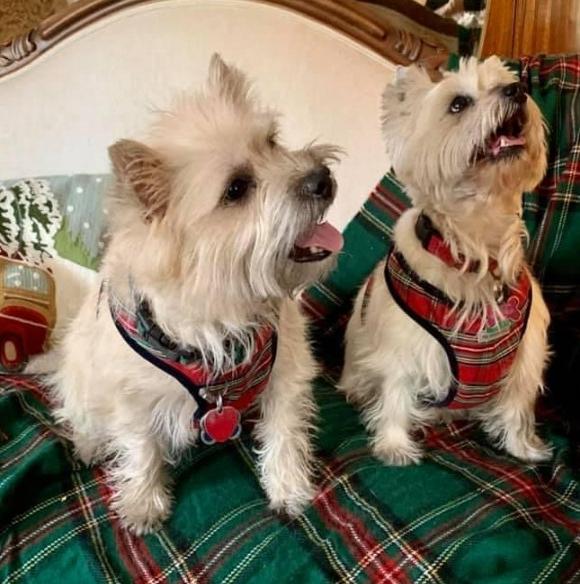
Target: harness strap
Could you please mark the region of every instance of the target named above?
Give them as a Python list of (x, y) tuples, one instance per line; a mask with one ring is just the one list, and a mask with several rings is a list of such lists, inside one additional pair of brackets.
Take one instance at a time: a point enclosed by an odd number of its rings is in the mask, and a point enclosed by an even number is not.
[(184, 387), (196, 402), (197, 408), (194, 414), (195, 421), (198, 422), (210, 408), (208, 402), (201, 397), (200, 393), (202, 386), (195, 384), (183, 373), (172, 367), (160, 358), (157, 357), (136, 342), (127, 332), (116, 318), (111, 308), (111, 316), (117, 330), (128, 346), (144, 359), (176, 380)]
[(384, 276), (389, 292), (397, 304), (408, 316), (437, 340), (444, 350), (448, 360), (452, 375), (451, 383), (446, 396), (442, 400), (424, 399), (425, 406), (438, 407), (442, 408), (450, 405), (456, 397), (458, 390), (458, 375), (459, 369), (456, 355), (446, 337), (434, 326), (429, 321), (410, 309), (406, 302), (402, 299), (396, 287), (393, 282), (389, 267), (391, 254), (393, 254), (404, 270), (415, 275), (401, 254), (392, 249), (388, 255), (384, 270)]
[[(277, 333), (272, 327), (268, 329), (269, 337), (262, 331), (260, 338), (259, 350), (253, 355), (253, 360), (243, 371), (239, 377), (235, 377), (235, 369), (231, 371), (231, 379), (227, 378), (228, 372), (212, 386), (211, 381), (207, 383), (196, 383), (186, 371), (186, 367), (180, 359), (186, 358), (194, 364), (198, 362), (200, 355), (197, 349), (185, 351), (165, 335), (156, 323), (148, 309), (136, 311), (134, 318), (152, 327), (146, 325), (142, 340), (151, 344), (151, 350), (139, 342), (122, 323), (109, 300), (109, 311), (115, 327), (128, 346), (142, 358), (174, 379), (191, 395), (197, 406), (194, 416), (194, 422), (197, 427), (200, 421), (209, 410), (214, 408), (215, 404), (204, 396), (204, 390), (223, 387), (223, 393), (218, 392), (227, 404), (240, 412), (248, 409), (265, 387), (266, 376), (270, 374), (277, 354)], [(236, 384), (241, 380), (243, 384), (233, 390), (238, 396), (234, 399), (228, 399), (228, 383)], [(99, 297), (99, 305), (103, 290), (102, 285)], [(239, 387), (243, 388), (241, 393), (236, 392)], [(154, 353), (161, 351), (162, 357)], [(264, 373), (266, 364), (269, 370)]]
[(509, 295), (499, 306), (503, 317), (499, 321), (486, 307), (482, 314), (463, 322), (456, 320), (453, 302), (440, 290), (421, 278), (409, 265), (400, 252), (391, 249), (385, 265), (384, 276), (387, 287), (396, 304), (414, 321), (438, 342), (446, 354), (451, 374), (450, 386), (443, 400), (430, 400), (425, 402), (433, 406), (459, 409), (480, 405), (497, 394), (516, 357), (519, 343), (526, 329), (532, 300), (531, 278), (525, 267), (521, 272), (517, 285), (510, 289)]

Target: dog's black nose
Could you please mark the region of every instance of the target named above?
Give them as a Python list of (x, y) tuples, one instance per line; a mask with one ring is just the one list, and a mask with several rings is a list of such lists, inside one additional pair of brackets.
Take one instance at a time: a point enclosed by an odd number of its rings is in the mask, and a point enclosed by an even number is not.
[(520, 104), (525, 102), (527, 98), (524, 84), (519, 82), (515, 82), (503, 87), (502, 92), (504, 96)]
[(333, 190), (333, 182), (330, 170), (327, 166), (319, 166), (316, 170), (312, 171), (303, 178), (300, 189), (302, 194), (310, 197), (327, 199), (331, 197)]

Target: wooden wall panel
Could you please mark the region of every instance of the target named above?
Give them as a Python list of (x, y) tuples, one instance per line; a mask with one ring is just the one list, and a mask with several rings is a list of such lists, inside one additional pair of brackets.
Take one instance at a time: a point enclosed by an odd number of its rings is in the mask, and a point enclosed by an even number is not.
[(561, 53), (565, 52), (580, 53), (580, 0), (487, 0), (488, 9), (480, 51), (482, 58), (494, 53), (507, 57), (513, 57), (538, 53)]

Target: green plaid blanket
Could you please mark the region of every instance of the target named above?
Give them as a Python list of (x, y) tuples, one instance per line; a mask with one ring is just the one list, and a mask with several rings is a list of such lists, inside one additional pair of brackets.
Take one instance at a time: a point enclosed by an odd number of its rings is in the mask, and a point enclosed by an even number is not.
[[(425, 437), (425, 461), (409, 468), (386, 467), (372, 458), (358, 415), (333, 388), (332, 368), (314, 386), (320, 409), (316, 500), (303, 516), (291, 521), (270, 512), (258, 481), (255, 456), (248, 438), (230, 444), (194, 449), (174, 472), (176, 501), (173, 515), (161, 531), (140, 539), (123, 530), (107, 504), (111, 495), (101, 468), (87, 468), (73, 458), (70, 444), (61, 438), (50, 417), (41, 385), (33, 377), (4, 377), (0, 386), (0, 582), (123, 583), (207, 582), (298, 583), (361, 582), (483, 584), (580, 582), (580, 473), (573, 463), (570, 442), (559, 419), (546, 410), (540, 432), (556, 446), (554, 460), (538, 466), (525, 465), (494, 449), (472, 423), (459, 423), (430, 430)], [(579, 58), (541, 58), (522, 60), (522, 74), (545, 113), (551, 132), (550, 173), (537, 191), (526, 196), (526, 221), (531, 232), (530, 259), (542, 281), (555, 316), (565, 315), (568, 326), (577, 316), (580, 263), (574, 257), (580, 238)], [(335, 274), (305, 295), (304, 302), (312, 317), (320, 355), (332, 364), (339, 362), (342, 329), (356, 290), (388, 247), (393, 222), (408, 203), (397, 180), (387, 174), (345, 232), (346, 246)]]
[(462, 424), (432, 430), (426, 437), (426, 459), (421, 465), (408, 468), (388, 468), (372, 458), (356, 414), (336, 393), (329, 379), (320, 379), (316, 386), (322, 421), (319, 439), (318, 496), (304, 516), (290, 522), (270, 512), (258, 482), (256, 462), (250, 441), (194, 450), (175, 472), (176, 502), (173, 516), (160, 532), (139, 539), (121, 528), (107, 505), (111, 494), (100, 468), (88, 469), (73, 459), (70, 445), (58, 437), (44, 403), (42, 392), (32, 378), (5, 380), (0, 410), (4, 435), (0, 441), (0, 582), (50, 583), (134, 582), (152, 584), (169, 582), (264, 583), (272, 582), (309, 583), (349, 582), (484, 583), (580, 582), (580, 497), (577, 473), (570, 468), (567, 440), (549, 426), (542, 432), (557, 445), (553, 463), (535, 467), (524, 465), (490, 447), (474, 426)]

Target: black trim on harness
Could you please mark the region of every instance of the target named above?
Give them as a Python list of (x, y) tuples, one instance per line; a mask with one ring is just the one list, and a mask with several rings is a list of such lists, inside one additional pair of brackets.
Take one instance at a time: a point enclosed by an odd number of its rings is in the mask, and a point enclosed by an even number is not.
[[(407, 315), (436, 339), (441, 345), (445, 352), (449, 362), (453, 378), (446, 397), (440, 401), (426, 400), (426, 405), (437, 407), (445, 407), (452, 403), (458, 391), (458, 364), (454, 353), (444, 336), (428, 321), (410, 310), (397, 292), (393, 283), (388, 267), (391, 254), (395, 253), (396, 257), (401, 263), (404, 269), (408, 269), (412, 277), (417, 277), (415, 273), (410, 269), (400, 253), (392, 249), (389, 253), (385, 264), (384, 275), (387, 286), (391, 295), (397, 304)], [(449, 302), (451, 301), (437, 289), (428, 283), (418, 279), (420, 283), (426, 287), (429, 286), (429, 291), (434, 294)]]
[[(116, 319), (112, 309), (110, 309), (111, 318), (117, 330), (125, 342), (140, 356), (148, 362), (172, 377), (182, 385), (192, 397), (197, 404), (197, 408), (194, 414), (194, 419), (199, 421), (210, 408), (208, 402), (202, 398), (200, 392), (205, 386), (200, 386), (191, 382), (188, 377), (148, 351), (137, 343), (127, 332)], [(277, 353), (278, 337), (276, 331), (274, 330), (270, 341), (272, 354), (271, 367), (273, 370)]]
[(192, 383), (186, 376), (149, 352), (134, 341), (116, 319), (111, 310), (111, 316), (114, 324), (117, 330), (123, 339), (128, 345), (132, 349), (141, 357), (156, 367), (172, 377), (184, 387), (193, 398), (197, 405), (197, 408), (194, 414), (194, 418), (199, 421), (210, 408), (208, 404), (200, 395), (200, 391), (202, 387)]

